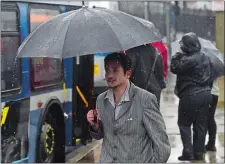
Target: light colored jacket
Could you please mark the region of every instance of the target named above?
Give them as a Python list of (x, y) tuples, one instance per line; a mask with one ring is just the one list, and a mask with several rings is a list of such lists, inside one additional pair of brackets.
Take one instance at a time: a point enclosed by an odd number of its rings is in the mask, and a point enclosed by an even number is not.
[(166, 127), (162, 116), (158, 108), (157, 100), (155, 96), (149, 92), (138, 87), (136, 87), (132, 82), (130, 87), (129, 92), (130, 101), (125, 103), (120, 112), (116, 120), (115, 121), (114, 112), (115, 112), (113, 107), (106, 97), (107, 91), (98, 96), (97, 101), (97, 107), (100, 111), (100, 130), (96, 133), (91, 127), (90, 130), (92, 137), (98, 140), (103, 138), (103, 141), (101, 151), (100, 162), (107, 163), (115, 162), (124, 163), (132, 163), (136, 162), (145, 163), (166, 163), (171, 153), (171, 149), (167, 133), (166, 132)]
[(216, 80), (218, 79), (214, 80), (211, 91), (211, 94), (218, 96), (219, 96), (219, 91), (218, 80)]

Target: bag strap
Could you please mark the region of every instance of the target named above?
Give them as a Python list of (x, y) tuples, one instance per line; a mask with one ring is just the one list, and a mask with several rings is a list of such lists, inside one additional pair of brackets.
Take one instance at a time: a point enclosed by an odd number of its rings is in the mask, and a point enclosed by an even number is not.
[(135, 74), (140, 62), (140, 54), (137, 54), (136, 63), (135, 68), (133, 68), (132, 74), (130, 78), (133, 83), (136, 79), (133, 79)]
[(158, 55), (160, 54), (156, 53), (156, 56), (154, 60), (153, 65), (149, 74), (146, 81), (145, 90), (146, 90), (148, 86), (148, 82), (152, 75), (155, 69), (155, 65), (158, 58)]

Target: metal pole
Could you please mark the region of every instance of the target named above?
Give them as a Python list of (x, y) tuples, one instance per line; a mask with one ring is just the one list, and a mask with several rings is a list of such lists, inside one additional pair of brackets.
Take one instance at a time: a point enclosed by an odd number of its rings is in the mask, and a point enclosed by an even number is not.
[[(2, 109), (1, 102), (2, 101), (1, 98), (1, 86), (0, 88), (0, 109), (1, 111), (0, 111), (2, 114)], [(0, 159), (2, 162), (2, 150), (0, 153)], [(1, 61), (0, 68), (0, 73), (1, 71), (1, 69), (2, 65), (1, 66), (2, 62)], [(0, 54), (0, 62), (1, 60), (1, 55), (3, 54)], [(0, 49), (0, 53), (3, 53), (1, 51), (3, 50)], [(0, 141), (0, 146), (2, 149), (1, 143)], [(1, 84), (2, 79), (0, 82), (0, 86)], [(0, 132), (2, 135), (1, 131), (1, 127), (0, 130)], [(0, 80), (1, 78), (1, 74), (0, 75)], [(1, 8), (0, 10), (1, 12)], [(1, 45), (0, 44), (0, 46), (1, 46)]]
[[(0, 89), (0, 107), (2, 113), (1, 100), (1, 87)], [(0, 65), (0, 73), (1, 71), (1, 69), (2, 65), (1, 67), (2, 62)], [(1, 60), (1, 54), (0, 55), (0, 62)], [(0, 82), (0, 86), (1, 84), (2, 79)], [(0, 80), (1, 78), (1, 74), (0, 75)], [(0, 52), (1, 53), (1, 49)], [(0, 131), (1, 131), (1, 130), (0, 129)], [(1, 154), (0, 153), (0, 155), (1, 155)]]
[(167, 38), (168, 52), (168, 60), (169, 60), (168, 64), (170, 67), (171, 53), (171, 44), (170, 46), (171, 41), (171, 37), (170, 32), (171, 34), (170, 25), (170, 7), (171, 9), (170, 4), (171, 6), (170, 2), (169, 2), (165, 4), (166, 6), (166, 34)]
[(169, 2), (167, 3), (165, 3), (166, 13), (166, 34), (167, 38), (168, 52), (168, 68), (169, 68), (167, 80), (167, 86), (169, 93), (173, 92), (173, 81), (174, 77), (172, 75), (170, 71), (170, 65), (172, 56), (171, 51), (171, 37), (170, 32), (171, 34), (170, 21), (170, 17), (171, 7), (171, 3)]
[(144, 3), (144, 18), (147, 20), (149, 20), (149, 11), (148, 13), (149, 9), (148, 11), (149, 7), (148, 9), (148, 3), (150, 2), (146, 1)]
[(79, 65), (80, 63), (80, 57), (78, 55), (76, 58), (76, 64)]
[[(0, 107), (2, 113), (1, 100), (1, 87), (0, 89)], [(1, 71), (1, 70), (2, 64), (1, 66), (2, 62), (1, 61), (0, 68), (0, 73)], [(0, 62), (1, 60), (1, 54), (0, 55)], [(0, 82), (0, 86), (1, 84), (2, 79)], [(1, 52), (2, 54), (1, 50), (0, 48), (0, 54)], [(0, 80), (1, 78), (1, 74), (0, 75)], [(0, 131), (1, 133), (1, 129)], [(1, 156), (1, 152), (0, 154)], [(0, 145), (1, 145), (1, 144), (0, 143)]]
[(116, 2), (118, 3), (118, 10), (121, 11), (121, 2), (120, 1)]

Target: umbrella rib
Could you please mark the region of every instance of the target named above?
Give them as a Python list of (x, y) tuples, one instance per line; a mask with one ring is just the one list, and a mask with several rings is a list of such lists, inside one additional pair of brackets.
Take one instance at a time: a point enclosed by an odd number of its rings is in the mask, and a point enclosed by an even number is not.
[[(66, 38), (68, 33), (68, 29), (74, 17), (75, 15), (76, 17), (76, 14), (78, 11), (76, 11), (70, 15), (69, 16), (73, 17), (71, 18), (69, 24), (68, 22), (67, 30), (65, 36), (63, 45), (62, 52), (63, 53), (64, 53), (65, 41)], [(80, 11), (82, 10), (78, 10)], [(62, 55), (63, 55), (64, 54), (62, 54)]]
[[(103, 18), (105, 17), (103, 17), (96, 12), (95, 13), (96, 15), (104, 20), (108, 26), (112, 29), (113, 33), (116, 37), (116, 38), (118, 41), (120, 45), (121, 49), (122, 51), (123, 49), (123, 47), (115, 32), (112, 27), (108, 24), (108, 21)], [(89, 11), (91, 10), (86, 10), (93, 15), (95, 15)]]

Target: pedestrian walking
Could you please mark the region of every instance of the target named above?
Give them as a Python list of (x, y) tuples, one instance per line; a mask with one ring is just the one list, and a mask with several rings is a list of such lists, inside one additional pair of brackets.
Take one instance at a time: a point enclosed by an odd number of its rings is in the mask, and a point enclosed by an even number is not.
[(87, 115), (87, 119), (90, 124), (90, 133), (94, 139), (103, 139), (101, 151), (100, 162), (107, 163), (115, 162), (124, 163), (134, 163), (138, 162), (145, 163), (166, 163), (169, 157), (171, 150), (165, 124), (162, 116), (158, 108), (156, 97), (147, 91), (136, 86), (128, 80), (130, 79), (132, 62), (129, 56), (121, 53), (113, 53), (106, 56), (105, 61), (106, 80), (109, 87), (108, 90), (98, 96), (96, 104), (96, 110), (90, 110)]
[(207, 145), (205, 147), (206, 151), (216, 151), (215, 143), (216, 139), (217, 127), (215, 119), (215, 113), (218, 101), (219, 93), (218, 80), (216, 79), (211, 86), (212, 86), (211, 92), (212, 96), (212, 103), (209, 109), (208, 122), (207, 121), (208, 129), (208, 136), (209, 136)]
[[(183, 150), (182, 154), (178, 159), (182, 161), (191, 160), (203, 160), (205, 141), (207, 129), (207, 119), (208, 115), (209, 107), (211, 103), (211, 96), (210, 89), (209, 85), (211, 76), (211, 70), (210, 63), (208, 58), (205, 54), (201, 52), (201, 45), (196, 34), (192, 33), (187, 33), (181, 38), (180, 44), (181, 52), (176, 53), (172, 58), (171, 65), (171, 72), (177, 75), (177, 79), (176, 83), (175, 92), (179, 98), (178, 117), (178, 124), (180, 132), (183, 145)], [(192, 140), (191, 125), (193, 125), (193, 145)]]

